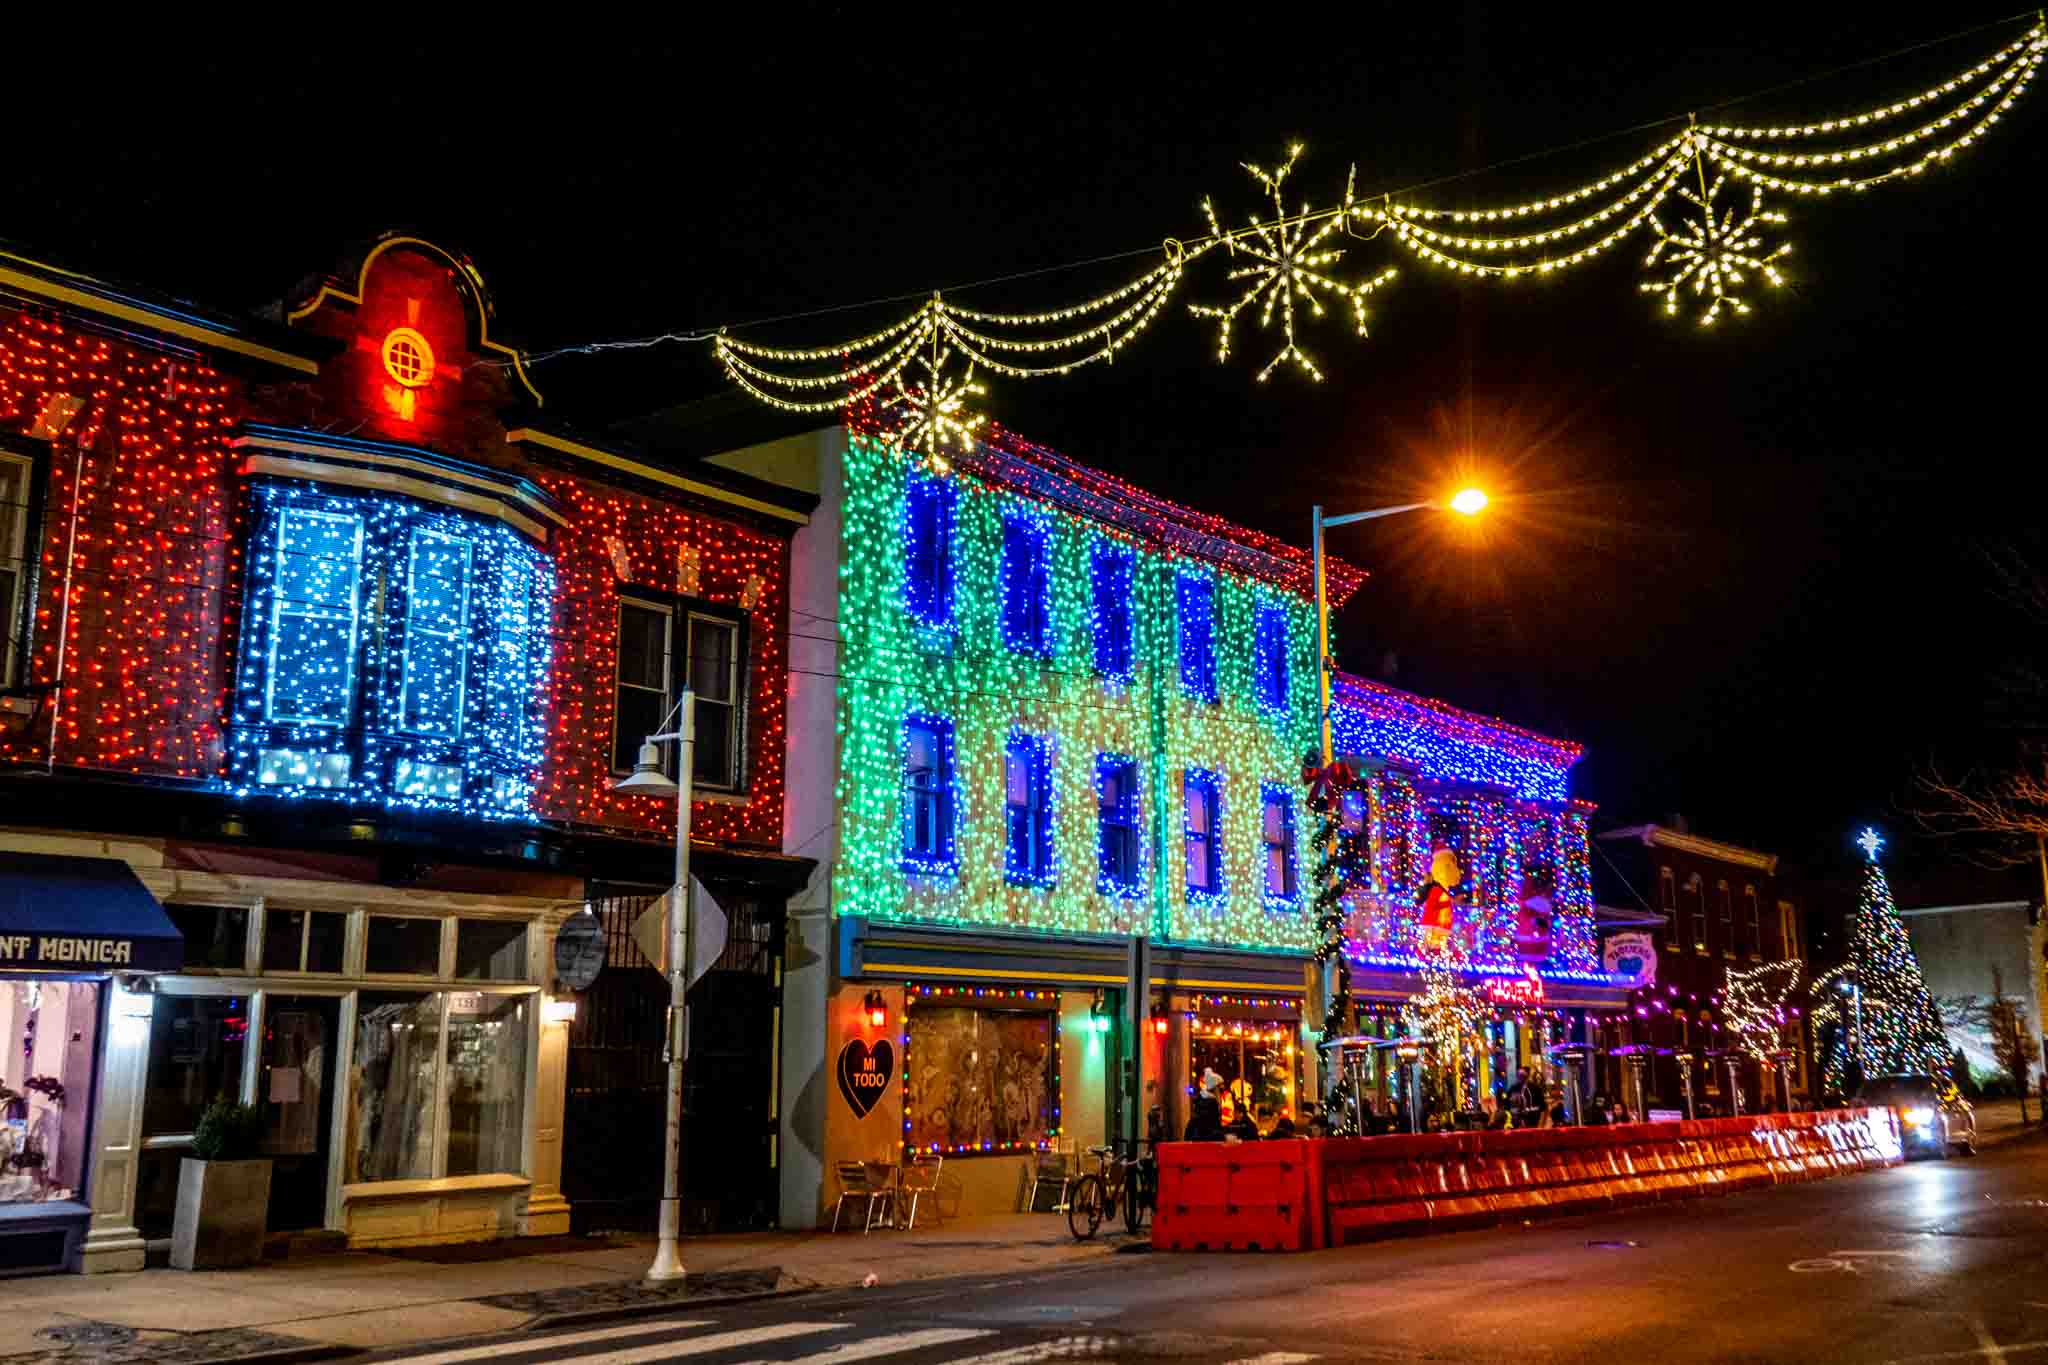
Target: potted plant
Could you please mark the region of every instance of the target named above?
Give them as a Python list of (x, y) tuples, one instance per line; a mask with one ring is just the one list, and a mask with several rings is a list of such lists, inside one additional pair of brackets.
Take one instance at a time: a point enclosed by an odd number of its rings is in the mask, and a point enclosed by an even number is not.
[(186, 1270), (228, 1268), (256, 1263), (263, 1255), (272, 1167), (271, 1159), (259, 1155), (265, 1125), (259, 1109), (222, 1098), (209, 1105), (194, 1130), (193, 1155), (182, 1160), (170, 1260), (173, 1267)]

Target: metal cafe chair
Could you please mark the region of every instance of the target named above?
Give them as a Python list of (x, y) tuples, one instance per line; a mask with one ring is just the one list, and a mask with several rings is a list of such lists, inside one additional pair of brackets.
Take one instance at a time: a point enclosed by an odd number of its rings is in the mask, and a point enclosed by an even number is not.
[(899, 1200), (908, 1198), (908, 1214), (903, 1226), (907, 1230), (914, 1229), (917, 1212), (922, 1194), (929, 1193), (933, 1195), (935, 1207), (934, 1217), (944, 1220), (938, 1208), (939, 1194), (938, 1185), (944, 1157), (940, 1154), (913, 1155), (902, 1171), (898, 1194)]
[(1040, 1188), (1049, 1184), (1058, 1186), (1059, 1196), (1051, 1211), (1057, 1213), (1066, 1211), (1069, 1193), (1076, 1178), (1072, 1154), (1064, 1141), (1058, 1149), (1037, 1152), (1033, 1180), (1026, 1202), (1027, 1211), (1037, 1209), (1037, 1199)]
[(838, 1230), (841, 1213), (849, 1201), (865, 1201), (863, 1233), (868, 1233), (874, 1226), (877, 1207), (885, 1209), (894, 1195), (893, 1189), (875, 1179), (867, 1163), (858, 1160), (836, 1162), (836, 1168), (842, 1187), (834, 1212), (832, 1231)]

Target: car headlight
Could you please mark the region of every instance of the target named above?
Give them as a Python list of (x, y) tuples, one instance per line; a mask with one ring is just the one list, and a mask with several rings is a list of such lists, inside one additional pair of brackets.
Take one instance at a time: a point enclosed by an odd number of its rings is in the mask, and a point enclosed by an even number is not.
[(1935, 1111), (1928, 1107), (1915, 1107), (1904, 1111), (1903, 1116), (1906, 1125), (1914, 1127), (1925, 1127), (1933, 1123)]

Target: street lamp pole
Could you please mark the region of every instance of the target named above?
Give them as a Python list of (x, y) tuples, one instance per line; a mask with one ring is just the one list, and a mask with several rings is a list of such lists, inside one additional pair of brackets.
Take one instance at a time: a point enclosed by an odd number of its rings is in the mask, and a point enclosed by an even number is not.
[[(681, 1165), (685, 1058), (688, 1050), (688, 991), (694, 952), (694, 917), (689, 885), (689, 845), (694, 759), (694, 692), (686, 688), (671, 715), (679, 717), (677, 730), (649, 735), (641, 747), (633, 774), (612, 784), (613, 791), (654, 796), (674, 795), (677, 803), (674, 885), (668, 898), (667, 931), (667, 964), (670, 992), (664, 1048), (667, 1069), (663, 1193), (659, 1209), (658, 1250), (646, 1277), (651, 1282), (680, 1280), (686, 1275), (680, 1248), (682, 1225)], [(671, 741), (678, 742), (677, 779), (672, 780), (663, 773), (658, 745)]]

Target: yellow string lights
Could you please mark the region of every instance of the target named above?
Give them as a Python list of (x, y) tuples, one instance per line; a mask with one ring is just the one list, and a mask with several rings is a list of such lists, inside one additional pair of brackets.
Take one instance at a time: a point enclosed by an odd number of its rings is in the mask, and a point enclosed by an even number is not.
[[(1350, 282), (1332, 272), (1345, 250), (1331, 243), (1340, 232), (1360, 241), (1386, 240), (1430, 265), (1478, 279), (1512, 281), (1589, 264), (1644, 229), (1657, 235), (1642, 264), (1656, 275), (1639, 284), (1675, 316), (1685, 290), (1701, 302), (1700, 324), (1751, 311), (1738, 289), (1754, 278), (1778, 286), (1789, 244), (1768, 245), (1760, 229), (1786, 220), (1764, 203), (1765, 191), (1810, 196), (1860, 191), (1923, 173), (1973, 145), (2005, 116), (2048, 58), (2048, 25), (2038, 19), (2026, 32), (1958, 75), (1904, 99), (1812, 123), (1765, 126), (1696, 123), (1592, 181), (1521, 203), (1451, 210), (1402, 192), (1358, 200), (1351, 182), (1333, 207), (1287, 211), (1282, 188), (1304, 151), (1297, 143), (1275, 171), (1245, 164), (1272, 204), (1272, 218), (1249, 213), (1246, 226), (1225, 229), (1211, 200), (1201, 201), (1209, 233), (1189, 241), (1166, 239), (1160, 261), (1133, 279), (1095, 297), (1040, 312), (998, 313), (969, 309), (935, 293), (907, 316), (866, 335), (808, 349), (776, 349), (718, 332), (707, 337), (731, 382), (765, 403), (794, 412), (824, 413), (871, 399), (898, 424), (890, 439), (941, 467), (947, 445), (970, 445), (982, 418), (968, 409), (975, 370), (1017, 379), (1064, 376), (1083, 366), (1110, 361), (1158, 317), (1194, 263), (1219, 246), (1237, 263), (1225, 276), (1240, 291), (1230, 303), (1190, 303), (1190, 314), (1216, 322), (1218, 361), (1228, 361), (1235, 321), (1252, 309), (1262, 330), (1278, 327), (1281, 345), (1255, 377), (1262, 382), (1287, 363), (1318, 381), (1323, 374), (1297, 340), (1297, 324), (1325, 316), (1327, 300), (1348, 302), (1357, 334), (1366, 335), (1366, 297), (1396, 276), (1391, 267)], [(1658, 212), (1675, 194), (1692, 206), (1674, 227)], [(1716, 202), (1745, 182), (1750, 192), (1747, 211)], [(956, 379), (945, 374), (956, 353), (965, 368)]]

